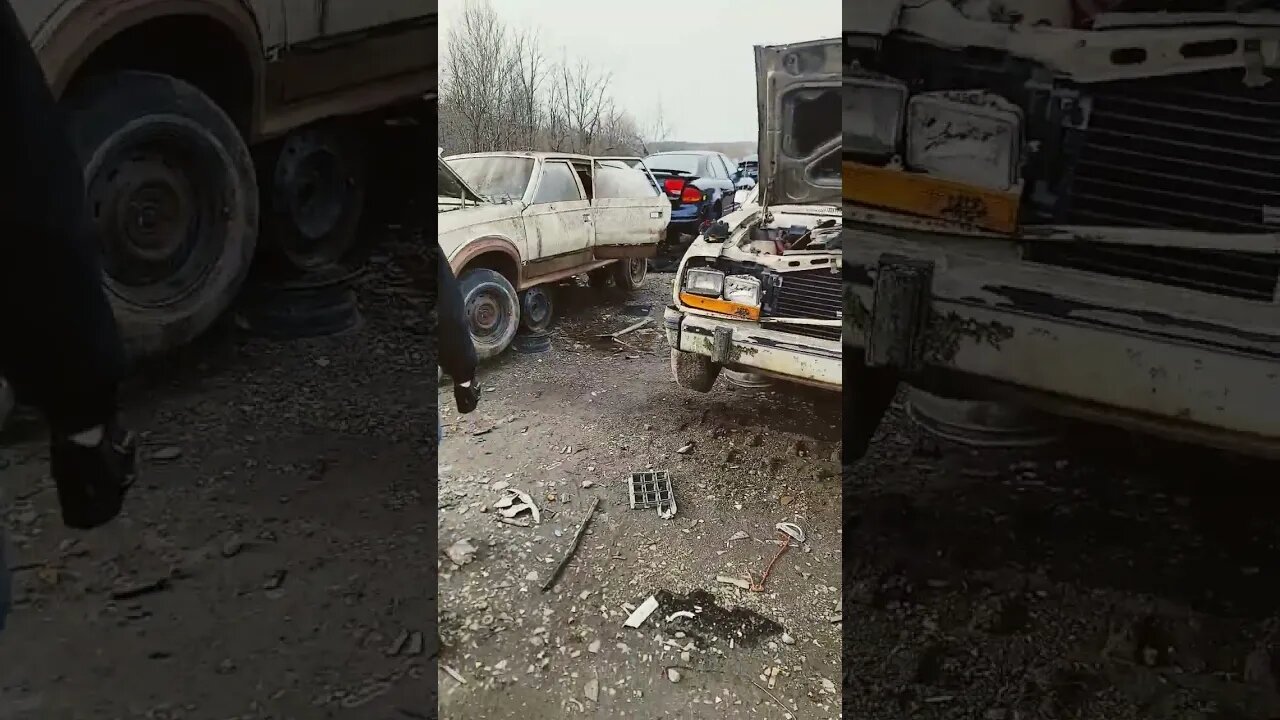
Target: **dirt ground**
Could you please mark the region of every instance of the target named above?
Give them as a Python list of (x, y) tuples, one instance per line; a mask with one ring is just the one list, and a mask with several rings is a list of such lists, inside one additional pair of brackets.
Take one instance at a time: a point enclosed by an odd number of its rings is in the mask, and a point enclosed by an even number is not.
[[(131, 493), (123, 519), (93, 533), (71, 533), (60, 525), (39, 426), (17, 423), (0, 443), (3, 521), (11, 536), (9, 562), (16, 567), (16, 610), (0, 640), (0, 719), (13, 720), (111, 719), (426, 718), (434, 708), (435, 468), (435, 356), (425, 332), (427, 299), (417, 291), (413, 269), (382, 260), (361, 287), (366, 326), (355, 335), (283, 344), (248, 338), (224, 326), (181, 357), (147, 367), (125, 394), (126, 417), (142, 434), (140, 487)], [(434, 265), (415, 276), (434, 284)]]
[(868, 459), (855, 468), (843, 492), (849, 516), (844, 536), (845, 600), (845, 718), (985, 719), (1102, 718), (1109, 720), (1266, 720), (1280, 717), (1280, 648), (1277, 644), (1275, 575), (1280, 555), (1276, 518), (1276, 468), (1169, 446), (1113, 432), (1089, 433), (1055, 448), (1025, 453), (978, 453), (925, 441), (895, 410)]
[[(509, 353), (483, 370), (484, 399), (472, 416), (447, 415), (441, 456), (439, 547), (475, 548), (441, 560), (441, 718), (617, 717), (622, 718), (829, 718), (839, 715), (840, 648), (839, 395), (806, 391), (736, 388), (721, 379), (709, 395), (682, 390), (673, 383), (660, 319), (670, 296), (671, 275), (650, 275), (643, 290), (629, 297), (614, 290), (604, 295), (580, 285), (558, 289), (561, 318), (545, 354)], [(629, 509), (628, 486), (631, 471), (667, 470), (672, 478), (679, 514), (665, 521), (653, 510)], [(759, 574), (777, 552), (775, 523), (795, 522), (806, 531), (806, 543), (780, 557), (762, 592), (751, 592), (715, 579)], [(525, 528), (501, 522), (494, 506), (509, 487), (526, 492), (539, 508), (542, 522)], [(562, 556), (593, 500), (600, 504), (566, 570), (547, 593), (540, 588)], [(660, 606), (639, 629), (623, 627), (630, 609), (655, 595)], [(621, 337), (626, 346), (595, 337), (628, 327), (646, 316), (650, 325)], [(441, 393), (441, 405), (452, 410), (452, 394)]]

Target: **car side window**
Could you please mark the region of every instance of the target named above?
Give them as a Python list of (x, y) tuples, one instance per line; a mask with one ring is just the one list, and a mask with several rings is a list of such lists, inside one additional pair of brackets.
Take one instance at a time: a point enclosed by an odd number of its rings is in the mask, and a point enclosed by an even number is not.
[(566, 162), (548, 162), (544, 164), (542, 176), (533, 200), (533, 204), (540, 204), (571, 201), (583, 199), (582, 193), (574, 177), (573, 169)]
[(719, 158), (725, 168), (727, 173), (727, 177), (732, 178), (736, 171), (736, 167), (725, 155), (720, 155)]
[(595, 176), (596, 198), (644, 198), (657, 196), (658, 192), (646, 174), (638, 169), (629, 167), (620, 162), (605, 161), (596, 163)]
[(710, 177), (719, 179), (724, 177), (723, 168), (719, 166), (719, 163), (714, 156), (706, 156), (704, 159), (708, 169), (708, 174)]

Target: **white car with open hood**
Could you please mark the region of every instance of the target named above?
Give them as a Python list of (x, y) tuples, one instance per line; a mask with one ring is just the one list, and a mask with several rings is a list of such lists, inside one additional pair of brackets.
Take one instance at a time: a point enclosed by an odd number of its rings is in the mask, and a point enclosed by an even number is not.
[(833, 39), (755, 49), (760, 115), (760, 176), (752, 198), (740, 209), (720, 219), (692, 243), (680, 265), (665, 323), (676, 381), (685, 388), (707, 392), (723, 367), (839, 391), (842, 382), (841, 177), (841, 40)]
[(552, 296), (546, 289), (549, 285), (583, 273), (590, 275), (594, 286), (612, 280), (625, 289), (639, 288), (647, 273), (647, 258), (653, 256), (670, 220), (670, 203), (637, 158), (601, 158), (548, 152), (491, 152), (438, 158), (438, 241), (461, 285), (466, 312), (478, 354), (483, 359), (499, 355), (512, 341), (521, 325), (534, 332), (546, 330), (553, 318)]

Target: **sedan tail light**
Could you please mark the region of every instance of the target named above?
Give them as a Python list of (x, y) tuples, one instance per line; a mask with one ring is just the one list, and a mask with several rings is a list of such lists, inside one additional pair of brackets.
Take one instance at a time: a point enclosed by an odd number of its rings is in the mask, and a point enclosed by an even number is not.
[(680, 196), (686, 185), (686, 180), (679, 178), (668, 178), (663, 181), (663, 185), (666, 192), (673, 196)]
[(684, 187), (680, 194), (681, 201), (689, 203), (697, 203), (702, 201), (703, 197), (703, 193), (699, 188), (689, 185)]

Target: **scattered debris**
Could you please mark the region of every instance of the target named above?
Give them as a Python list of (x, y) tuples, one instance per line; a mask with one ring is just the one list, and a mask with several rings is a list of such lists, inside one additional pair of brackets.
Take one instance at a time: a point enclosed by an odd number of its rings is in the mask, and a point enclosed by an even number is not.
[(410, 632), (407, 630), (403, 630), (396, 639), (387, 649), (385, 654), (389, 656), (395, 656), (400, 655), (408, 644), (410, 637)]
[(543, 592), (549, 590), (566, 566), (578, 547), (585, 530), (599, 503), (599, 498), (594, 498), (575, 534), (565, 554), (542, 587)]
[(685, 610), (680, 610), (672, 613), (666, 617), (666, 622), (670, 623), (677, 618), (694, 618), (695, 614), (693, 612)]
[(731, 546), (733, 542), (747, 539), (751, 536), (744, 531), (741, 530), (734, 533), (726, 542), (726, 546)]
[(667, 668), (666, 673), (668, 680), (673, 683), (679, 683), (683, 677), (677, 668), (671, 667), (672, 668)]
[(456, 670), (447, 665), (441, 664), (439, 667), (459, 683), (464, 685), (467, 684), (467, 680)]
[(695, 443), (689, 443), (679, 448), (676, 452), (679, 454), (688, 454), (694, 447)]
[(179, 458), (182, 454), (182, 449), (177, 446), (168, 446), (155, 450), (150, 456), (152, 460), (161, 461), (170, 461)]
[(806, 540), (806, 534), (797, 524), (788, 522), (780, 522), (775, 525), (776, 530), (787, 535), (798, 544), (803, 544)]
[(445, 550), (448, 557), (456, 566), (461, 567), (473, 561), (477, 549), (468, 539), (463, 539), (456, 542)]
[(502, 518), (511, 519), (527, 511), (531, 512), (534, 524), (541, 524), (541, 512), (529, 494), (515, 488), (509, 488), (504, 485), (503, 490), (505, 494), (492, 506), (498, 511)]
[(781, 700), (777, 698), (774, 694), (764, 687), (757, 683), (754, 679), (748, 678), (752, 685), (759, 689), (767, 695), (786, 713), (786, 717), (792, 717), (793, 715)]
[(110, 593), (113, 600), (126, 600), (171, 589), (171, 584), (168, 577), (162, 577), (152, 580), (120, 585)]
[(597, 702), (599, 694), (599, 682), (595, 678), (586, 682), (584, 686), (584, 696), (593, 702)]
[(281, 587), (287, 574), (287, 570), (278, 570), (267, 577), (262, 586), (264, 590), (274, 590)]
[(245, 544), (240, 535), (233, 533), (224, 543), (221, 549), (221, 555), (225, 558), (230, 558), (239, 554), (243, 549)]
[(660, 517), (664, 519), (671, 519), (678, 511), (668, 471), (655, 471), (651, 472), (632, 472), (630, 486), (630, 508), (635, 509), (656, 508)]
[(655, 596), (650, 596), (636, 609), (633, 611), (624, 623), (624, 627), (635, 628), (639, 628), (658, 607), (658, 602)]
[(622, 336), (639, 329), (649, 324), (652, 320), (649, 316), (621, 330), (611, 333), (601, 334), (596, 337), (607, 338), (616, 340)]
[(734, 585), (744, 590), (751, 590), (752, 584), (751, 582), (745, 579), (725, 576), (716, 576), (716, 582)]
[(749, 590), (755, 592), (763, 592), (768, 578), (775, 564), (790, 547), (795, 538), (792, 533), (798, 534), (800, 538), (799, 542), (803, 542), (804, 533), (798, 526), (792, 523), (778, 523), (775, 527), (778, 531), (778, 538), (781, 542), (781, 546), (778, 552), (764, 570), (758, 583), (753, 581)]
[(422, 654), (425, 649), (425, 641), (423, 633), (419, 631), (414, 631), (410, 636), (408, 647), (404, 649), (404, 654), (410, 656), (417, 656)]

